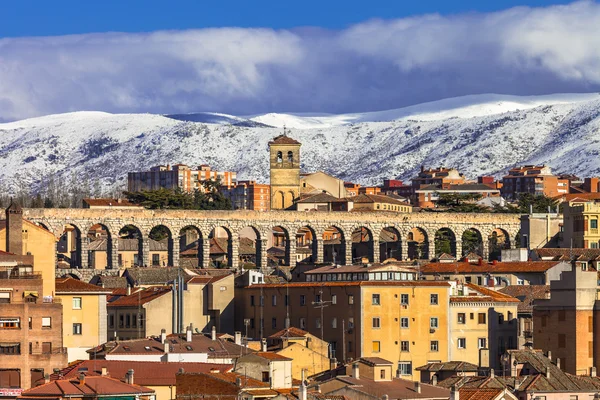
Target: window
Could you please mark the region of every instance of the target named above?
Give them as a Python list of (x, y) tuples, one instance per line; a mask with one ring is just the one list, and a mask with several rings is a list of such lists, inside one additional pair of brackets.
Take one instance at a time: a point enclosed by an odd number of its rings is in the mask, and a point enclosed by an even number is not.
[(353, 352), (353, 343), (352, 341), (348, 341), (348, 350), (349, 352)]
[(282, 152), (280, 151), (278, 151), (276, 155), (276, 159), (277, 163), (282, 163), (283, 159)]
[(457, 318), (458, 325), (459, 324), (465, 324), (465, 313), (458, 313)]
[(430, 344), (430, 351), (435, 352), (439, 351), (439, 342), (437, 341), (431, 341)]
[(408, 352), (409, 350), (409, 341), (401, 341), (400, 343), (401, 351), (404, 352)]
[(321, 303), (321, 295), (319, 294), (318, 293), (315, 297), (315, 303)]
[(348, 295), (348, 304), (352, 305), (353, 303), (354, 305), (354, 295)]
[(28, 327), (31, 331), (32, 327), (32, 317), (28, 317)]
[(378, 294), (373, 294), (372, 297), (372, 305), (380, 305), (380, 295)]
[(138, 315), (134, 314), (132, 316), (132, 326), (133, 328), (137, 328), (137, 316)]
[(478, 324), (486, 324), (486, 314), (484, 313), (478, 313)]
[(277, 297), (278, 296), (274, 295), (272, 297), (272, 306), (276, 306), (277, 304)]
[(465, 349), (466, 347), (466, 338), (458, 338), (457, 343), (457, 347), (460, 349)]
[(269, 372), (267, 371), (263, 371), (262, 374), (262, 382), (269, 382)]
[(398, 370), (401, 376), (402, 375), (412, 375), (412, 362), (399, 362), (398, 365)]
[(126, 314), (125, 322), (126, 320), (125, 326), (126, 328), (130, 328), (131, 324), (131, 316), (130, 314)]
[(401, 305), (405, 305), (408, 306), (409, 304), (409, 298), (408, 294), (401, 294)]
[(381, 369), (380, 372), (380, 379), (386, 379), (385, 373), (385, 369)]
[(160, 255), (158, 254), (152, 254), (152, 265), (155, 266), (159, 266), (160, 264)]
[(306, 304), (306, 299), (305, 295), (300, 295), (300, 304), (301, 306), (305, 306)]
[(51, 326), (51, 317), (42, 317), (42, 328), (50, 328)]
[(409, 328), (409, 318), (403, 317), (402, 317), (400, 322), (401, 328)]
[(593, 229), (597, 229), (598, 227), (598, 220), (596, 219), (591, 219), (590, 222), (590, 228)]
[(125, 315), (121, 314), (119, 316), (119, 328), (123, 328), (124, 326), (124, 316)]
[(18, 343), (10, 343), (4, 344), (0, 343), (0, 354), (3, 355), (19, 355), (20, 353), (20, 344)]
[(373, 341), (372, 344), (372, 351), (375, 353), (379, 353), (380, 351), (380, 341)]
[(431, 329), (435, 329), (438, 328), (438, 319), (437, 317), (434, 317), (430, 318), (430, 327)]
[(473, 320), (474, 318), (474, 313), (470, 313), (470, 320)]
[(250, 328), (253, 329), (255, 328), (255, 322), (254, 318), (251, 318), (250, 321)]
[(277, 322), (275, 317), (273, 317), (272, 320), (272, 327), (274, 330), (277, 326)]
[(331, 298), (331, 303), (333, 304), (337, 304), (337, 295), (333, 294)]
[(334, 317), (331, 321), (332, 328), (335, 328), (333, 329), (337, 328), (337, 318)]
[(52, 352), (52, 343), (50, 342), (42, 342), (42, 354), (51, 354)]
[(114, 328), (114, 314), (110, 314), (112, 315), (109, 315), (109, 326), (110, 328)]
[(380, 319), (379, 317), (375, 317), (373, 318), (372, 319), (372, 327), (375, 328), (380, 328)]
[(438, 294), (431, 294), (430, 297), (430, 304), (433, 305), (438, 305)]
[(0, 317), (0, 329), (19, 329), (20, 327), (20, 318), (16, 318), (4, 317), (5, 318)]
[(301, 329), (306, 329), (306, 322), (305, 318), (300, 318), (299, 322), (300, 328)]
[(80, 297), (73, 297), (72, 302), (72, 308), (76, 310), (78, 310), (82, 308), (82, 298)]
[(73, 334), (76, 335), (81, 335), (82, 333), (82, 324), (80, 323), (74, 323), (73, 326)]
[(481, 349), (487, 348), (487, 339), (485, 338), (478, 338), (478, 348)]
[(250, 298), (250, 304), (251, 306), (255, 306), (255, 299), (254, 295), (251, 295)]

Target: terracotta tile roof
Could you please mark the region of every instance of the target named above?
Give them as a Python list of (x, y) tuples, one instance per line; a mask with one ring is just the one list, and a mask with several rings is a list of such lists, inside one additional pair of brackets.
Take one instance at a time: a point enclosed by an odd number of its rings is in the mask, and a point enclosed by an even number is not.
[(301, 143), (293, 139), (292, 138), (282, 134), (276, 137), (268, 143), (271, 145), (272, 144), (295, 145), (300, 145)]
[[(274, 397), (277, 393), (269, 389), (269, 384), (257, 380), (243, 375), (232, 372), (220, 373), (201, 373), (186, 373), (177, 375), (177, 396), (190, 396), (199, 397), (206, 393), (211, 391), (211, 382), (219, 382), (227, 384), (232, 388), (235, 388), (235, 393), (239, 390), (236, 382), (239, 378), (243, 391), (265, 390), (269, 390), (269, 395)], [(228, 396), (224, 395), (225, 398), (232, 398)]]
[(96, 277), (92, 278), (91, 282), (93, 282), (99, 286), (110, 289), (125, 288), (127, 287), (127, 278), (120, 276), (105, 276), (97, 275)]
[(139, 291), (128, 296), (124, 296), (108, 304), (108, 307), (130, 307), (142, 305), (152, 301), (158, 298), (171, 293), (171, 288), (168, 286), (156, 286), (148, 288)]
[(315, 203), (347, 203), (349, 199), (342, 198), (338, 198), (326, 193), (320, 193), (301, 199), (296, 202), (301, 204), (308, 203), (308, 204)]
[[(465, 296), (451, 296), (451, 303), (454, 299), (463, 297), (470, 299), (467, 301), (470, 301), (477, 298), (477, 297), (488, 298), (495, 302), (512, 302), (516, 303), (521, 301), (520, 300), (507, 294), (481, 286), (470, 283), (463, 285), (469, 293)], [(475, 292), (475, 296), (472, 296), (473, 292)]]
[(144, 285), (166, 285), (173, 282), (180, 274), (185, 279), (192, 275), (187, 273), (185, 269), (174, 267), (135, 267), (133, 268), (127, 268), (123, 274), (127, 279), (131, 285), (135, 286)]
[(57, 294), (64, 293), (75, 293), (90, 292), (110, 294), (112, 291), (111, 289), (107, 289), (78, 280), (71, 277), (64, 278), (56, 278), (55, 283), (55, 290)]
[(275, 333), (268, 337), (270, 339), (296, 338), (308, 336), (309, 332), (300, 329), (295, 327), (290, 327), (285, 329), (284, 329)]
[(441, 387), (420, 383), (421, 392), (417, 393), (415, 389), (415, 383), (410, 380), (394, 378), (390, 381), (374, 381), (362, 376), (358, 379), (346, 376), (339, 376), (333, 379), (347, 384), (346, 389), (357, 392), (356, 398), (362, 393), (366, 393), (377, 398), (381, 398), (381, 394), (384, 393), (388, 395), (390, 399), (448, 399), (450, 394), (447, 389)]
[(277, 353), (269, 352), (256, 352), (254, 354), (262, 358), (270, 360), (279, 361), (286, 361), (291, 360), (293, 359), (284, 356)]
[(288, 288), (301, 287), (326, 287), (349, 286), (391, 286), (414, 287), (449, 287), (450, 283), (443, 281), (365, 281), (343, 282), (338, 281), (336, 282), (292, 282), (285, 284), (256, 284), (246, 287), (246, 289), (274, 288), (283, 288), (290, 287)]
[(593, 192), (591, 193), (572, 193), (555, 196), (553, 199), (561, 200), (564, 201), (568, 202), (581, 200), (583, 201), (600, 200), (600, 192)]
[(368, 272), (381, 270), (381, 271), (414, 272), (416, 273), (416, 269), (413, 267), (391, 262), (382, 263), (363, 265), (329, 265), (312, 269), (304, 272), (309, 275), (313, 274), (334, 273)]
[(67, 368), (55, 373), (50, 376), (50, 380), (78, 378), (80, 368), (87, 368), (86, 376), (99, 376), (102, 372), (102, 368), (106, 368), (109, 377), (115, 378), (123, 381), (129, 369), (134, 369), (134, 382), (139, 385), (158, 386), (176, 385), (176, 375), (181, 368), (186, 372), (210, 372), (216, 370), (222, 372), (230, 372), (233, 366), (229, 364), (197, 363), (191, 362), (180, 363), (176, 362), (156, 362), (134, 361), (99, 360), (85, 360), (74, 363)]
[(582, 261), (593, 261), (600, 257), (600, 249), (582, 248), (543, 248), (539, 249), (534, 249), (533, 252), (541, 259), (550, 259), (554, 260), (565, 259), (563, 260), (576, 259)]
[(528, 261), (526, 262), (499, 262), (495, 264), (483, 262), (481, 266), (477, 263), (460, 262), (452, 263), (429, 263), (424, 265), (420, 268), (421, 273), (427, 274), (444, 273), (448, 274), (459, 273), (504, 273), (527, 272), (545, 272), (560, 263), (557, 261)]
[(499, 292), (507, 294), (520, 300), (521, 302), (518, 306), (518, 312), (523, 313), (529, 313), (533, 312), (533, 304), (536, 299), (547, 299), (550, 293), (550, 286), (546, 285), (510, 285), (499, 290)]
[(472, 372), (477, 372), (479, 368), (474, 364), (462, 361), (449, 361), (447, 362), (429, 363), (423, 366), (415, 368), (419, 371), (432, 371), (436, 372), (441, 371)]
[(459, 398), (462, 400), (494, 400), (505, 391), (499, 388), (493, 389), (476, 389), (460, 388), (459, 391)]
[(351, 202), (360, 204), (383, 203), (392, 204), (397, 205), (410, 206), (410, 204), (404, 202), (386, 195), (364, 194), (360, 194), (353, 197), (348, 198), (348, 201)]
[(167, 336), (166, 344), (169, 343), (171, 353), (207, 353), (209, 358), (236, 358), (243, 354), (253, 352), (251, 350), (220, 337), (213, 341), (210, 337), (203, 334), (199, 334), (193, 333), (191, 342), (187, 342), (186, 338), (186, 334), (172, 334)]
[(38, 386), (22, 392), (21, 398), (34, 397), (59, 396), (63, 397), (67, 396), (72, 397), (83, 397), (103, 395), (124, 395), (128, 394), (132, 395), (144, 393), (154, 393), (154, 390), (135, 384), (131, 385), (120, 381), (120, 380), (104, 376), (89, 376), (84, 379), (83, 384), (80, 384), (78, 379), (65, 379), (52, 381), (49, 383)]
[(370, 366), (385, 365), (393, 365), (393, 363), (392, 362), (382, 358), (378, 357), (363, 357), (359, 359), (359, 360)]

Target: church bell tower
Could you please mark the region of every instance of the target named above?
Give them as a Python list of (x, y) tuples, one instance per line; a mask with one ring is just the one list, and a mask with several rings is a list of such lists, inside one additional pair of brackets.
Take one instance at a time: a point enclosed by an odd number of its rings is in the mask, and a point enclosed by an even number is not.
[(288, 132), (284, 126), (283, 134), (276, 137), (269, 143), (270, 165), (271, 205), (272, 210), (292, 209), (299, 196), (300, 190), (300, 151), (301, 143), (286, 135)]

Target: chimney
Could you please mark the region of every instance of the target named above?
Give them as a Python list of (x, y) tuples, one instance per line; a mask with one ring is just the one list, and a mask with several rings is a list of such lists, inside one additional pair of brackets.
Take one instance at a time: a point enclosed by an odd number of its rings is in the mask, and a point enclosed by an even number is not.
[(170, 345), (168, 341), (166, 340), (165, 339), (164, 346), (164, 353), (167, 354), (170, 352)]
[(236, 377), (235, 382), (237, 387), (241, 387), (242, 385), (242, 381), (241, 377)]
[(356, 362), (352, 364), (352, 377), (358, 380), (359, 379), (360, 379), (359, 365), (358, 362)]
[(415, 387), (414, 389), (416, 393), (421, 393), (421, 383), (418, 381), (415, 382)]
[(211, 329), (211, 338), (214, 342), (216, 339), (216, 327), (213, 325)]
[(127, 296), (131, 295), (131, 287), (128, 283), (127, 288), (126, 294)]
[(126, 383), (133, 385), (134, 383), (134, 371), (133, 369), (129, 369), (126, 375)]
[(80, 385), (84, 385), (85, 383), (85, 374), (84, 372), (80, 372), (78, 376), (79, 383)]
[(545, 370), (545, 375), (547, 379), (550, 379), (551, 375), (549, 366), (548, 368), (547, 366)]
[(264, 337), (262, 340), (261, 338), (261, 351), (263, 352), (267, 352), (267, 341)]
[(434, 374), (432, 377), (431, 383), (433, 386), (437, 386), (438, 380), (437, 374)]
[(591, 377), (595, 377), (597, 376), (597, 372), (596, 367), (591, 367), (590, 370), (590, 375)]
[(101, 376), (107, 376), (108, 374), (107, 367), (102, 367), (101, 370)]
[(382, 400), (389, 400), (389, 396), (386, 394), (385, 394), (382, 396)]
[(559, 368), (560, 370), (561, 366), (560, 358), (557, 358), (556, 360), (556, 364), (557, 368)]
[(44, 376), (44, 382), (45, 384), (50, 383), (50, 375), (46, 373)]
[(184, 368), (181, 368), (178, 370), (178, 374), (184, 374), (185, 372)]
[(331, 358), (330, 359), (330, 370), (335, 370), (337, 366), (337, 361), (335, 357)]
[(552, 355), (550, 349), (547, 353), (547, 358), (550, 360), (552, 360)]
[(451, 388), (449, 400), (460, 400), (459, 392), (455, 384)]
[(23, 255), (23, 247), (22, 243), (23, 235), (23, 227), (22, 208), (11, 200), (11, 203), (5, 212), (6, 222), (6, 251), (18, 255)]
[(301, 383), (298, 390), (298, 400), (307, 400), (307, 389), (305, 381), (304, 373), (304, 369), (302, 369), (301, 374), (301, 379), (302, 377)]
[(186, 341), (188, 342), (192, 342), (192, 332), (191, 327), (187, 327), (186, 332)]
[(234, 334), (234, 343), (237, 345), (241, 345), (242, 343), (242, 339), (241, 332), (239, 331), (235, 331)]
[(166, 329), (161, 329), (161, 333), (160, 337), (161, 339), (161, 343), (164, 344), (166, 340)]
[(492, 367), (490, 370), (490, 378), (495, 378), (495, 371)]

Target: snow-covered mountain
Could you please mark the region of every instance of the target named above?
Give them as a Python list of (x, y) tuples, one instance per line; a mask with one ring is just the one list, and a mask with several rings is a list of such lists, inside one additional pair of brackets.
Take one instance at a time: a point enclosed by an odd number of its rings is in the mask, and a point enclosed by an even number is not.
[(111, 114), (100, 112), (75, 112), (0, 124), (0, 182), (12, 191), (26, 183), (41, 189), (52, 175), (75, 181), (85, 176), (99, 177), (106, 188), (125, 187), (127, 171), (143, 170), (157, 164), (182, 162), (192, 165), (207, 163), (217, 169), (238, 171), (238, 179), (268, 180), (267, 142), (281, 132), (281, 125), (292, 129), (291, 135), (302, 143), (302, 164), (305, 171), (323, 170), (346, 180), (375, 185), (388, 176), (409, 180), (422, 165), (456, 167), (470, 177), (486, 174), (500, 175), (518, 163), (547, 163), (557, 172), (570, 172), (583, 176), (600, 175), (600, 94), (561, 94), (548, 96), (525, 97), (494, 95), (465, 96), (388, 111), (339, 115), (273, 114), (241, 117), (214, 113), (203, 113), (165, 116), (148, 114)]

